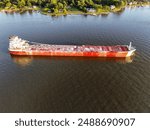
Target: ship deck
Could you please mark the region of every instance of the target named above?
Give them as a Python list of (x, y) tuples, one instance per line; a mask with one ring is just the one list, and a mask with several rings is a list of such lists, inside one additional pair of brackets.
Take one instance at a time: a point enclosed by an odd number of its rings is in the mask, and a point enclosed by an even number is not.
[(96, 52), (107, 51), (112, 52), (110, 51), (117, 52), (121, 52), (128, 51), (128, 47), (124, 45), (124, 46), (119, 45), (113, 46), (101, 46), (85, 45), (80, 46), (70, 45), (52, 45), (44, 44), (41, 44), (37, 45), (30, 45), (29, 50), (36, 51), (53, 51), (53, 52), (57, 51), (72, 52)]

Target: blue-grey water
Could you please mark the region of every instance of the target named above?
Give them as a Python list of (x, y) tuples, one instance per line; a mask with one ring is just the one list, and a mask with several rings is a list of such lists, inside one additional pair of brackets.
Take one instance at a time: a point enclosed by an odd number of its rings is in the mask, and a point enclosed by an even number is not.
[[(94, 16), (74, 15), (55, 17), (46, 16), (36, 12), (17, 13), (10, 14), (0, 13), (0, 112), (150, 112), (150, 7), (140, 7), (138, 8), (127, 8), (120, 12), (107, 15)], [(17, 35), (27, 40), (51, 44), (74, 44), (79, 45), (83, 44), (100, 45), (107, 45), (128, 44), (132, 41), (137, 50), (134, 56), (130, 58), (122, 59), (90, 58), (68, 57), (12, 57), (8, 51), (8, 37), (11, 35)]]

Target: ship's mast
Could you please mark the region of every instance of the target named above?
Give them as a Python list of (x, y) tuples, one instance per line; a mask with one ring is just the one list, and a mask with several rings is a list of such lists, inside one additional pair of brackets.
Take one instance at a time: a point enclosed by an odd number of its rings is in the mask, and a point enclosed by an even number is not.
[(131, 41), (128, 47), (129, 51), (130, 49), (131, 51), (132, 43)]

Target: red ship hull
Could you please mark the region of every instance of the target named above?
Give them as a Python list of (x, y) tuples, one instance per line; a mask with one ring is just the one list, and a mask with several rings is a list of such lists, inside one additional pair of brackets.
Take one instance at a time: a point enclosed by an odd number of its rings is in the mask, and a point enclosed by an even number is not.
[(38, 51), (10, 51), (10, 54), (13, 55), (19, 55), (28, 56), (26, 55), (31, 56), (77, 56), (92, 57), (127, 57), (128, 51), (120, 52), (54, 52)]

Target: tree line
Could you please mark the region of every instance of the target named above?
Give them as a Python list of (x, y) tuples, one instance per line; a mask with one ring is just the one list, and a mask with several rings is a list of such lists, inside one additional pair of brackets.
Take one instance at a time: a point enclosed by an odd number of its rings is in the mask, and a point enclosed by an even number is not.
[(87, 8), (92, 8), (97, 9), (106, 8), (106, 9), (113, 5), (117, 7), (121, 6), (125, 6), (127, 3), (135, 1), (141, 2), (145, 2), (148, 0), (0, 0), (0, 8), (15, 9), (19, 8), (20, 9), (24, 8), (25, 7), (30, 7), (37, 6), (37, 7), (45, 9), (45, 11), (51, 10), (49, 11), (53, 12), (57, 12), (56, 13), (60, 10), (65, 11), (63, 12), (67, 11), (68, 8), (76, 8), (78, 9), (86, 12), (87, 10)]

